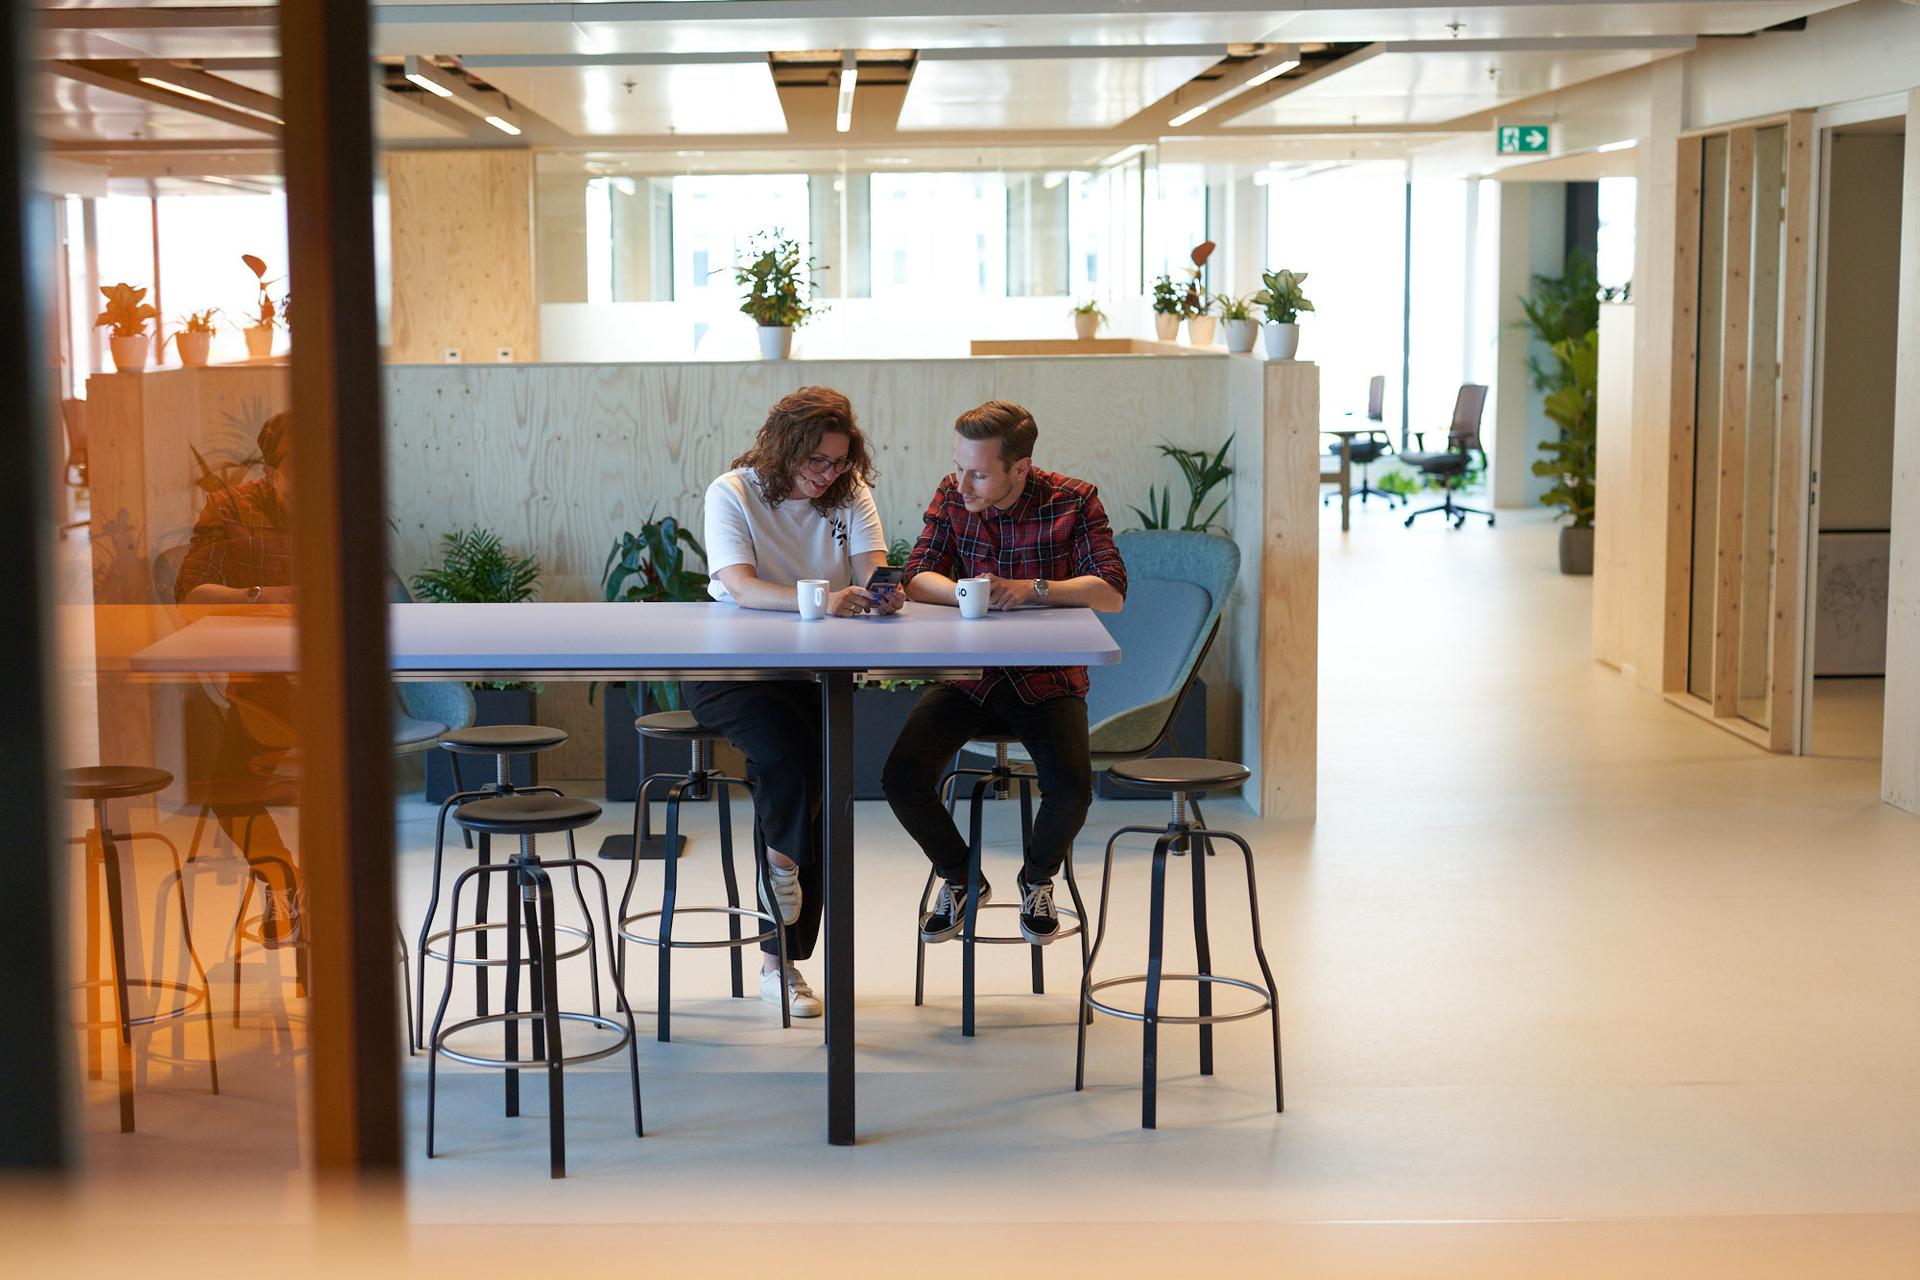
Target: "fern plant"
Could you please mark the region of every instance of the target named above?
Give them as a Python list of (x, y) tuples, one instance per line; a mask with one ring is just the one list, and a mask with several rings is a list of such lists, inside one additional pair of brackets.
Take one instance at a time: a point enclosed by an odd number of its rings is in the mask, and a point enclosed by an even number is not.
[(436, 603), (520, 603), (533, 597), (540, 570), (538, 560), (533, 556), (512, 557), (497, 534), (480, 527), (444, 534), (442, 540), (442, 563), (414, 575), (410, 585), (417, 600)]

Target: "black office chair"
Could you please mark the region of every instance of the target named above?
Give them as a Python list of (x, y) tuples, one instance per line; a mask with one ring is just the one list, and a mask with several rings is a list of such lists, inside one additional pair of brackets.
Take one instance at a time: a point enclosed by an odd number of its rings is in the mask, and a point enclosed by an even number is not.
[[(1392, 453), (1383, 425), (1372, 427), (1367, 437), (1354, 436), (1348, 444), (1351, 462), (1361, 468), (1361, 485), (1350, 490), (1350, 496), (1358, 497), (1363, 505), (1369, 496), (1380, 496), (1391, 509), (1397, 498), (1403, 505), (1409, 500), (1371, 486), (1368, 470), (1369, 465)], [(1372, 423), (1383, 424), (1385, 375), (1375, 375), (1370, 379), (1366, 417)], [(1337, 441), (1328, 447), (1329, 454), (1336, 459), (1340, 457), (1341, 444)], [(1335, 494), (1323, 495), (1323, 506), (1328, 505)]]
[(1454, 490), (1471, 469), (1473, 453), (1477, 452), (1484, 468), (1486, 457), (1480, 435), (1480, 426), (1488, 387), (1478, 384), (1463, 384), (1458, 392), (1448, 432), (1447, 447), (1443, 452), (1424, 452), (1424, 433), (1414, 433), (1421, 450), (1401, 452), (1400, 458), (1426, 475), (1439, 478), (1443, 486), (1444, 500), (1442, 504), (1412, 512), (1404, 522), (1409, 528), (1418, 516), (1437, 511), (1452, 520), (1455, 528), (1461, 527), (1467, 515), (1484, 515), (1490, 528), (1496, 522), (1493, 512), (1455, 504), (1453, 498)]

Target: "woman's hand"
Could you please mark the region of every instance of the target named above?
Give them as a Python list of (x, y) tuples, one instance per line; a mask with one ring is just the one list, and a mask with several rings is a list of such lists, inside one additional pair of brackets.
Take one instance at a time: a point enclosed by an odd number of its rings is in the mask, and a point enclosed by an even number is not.
[(827, 612), (831, 616), (853, 616), (875, 611), (877, 605), (865, 588), (858, 585), (850, 585), (829, 595)]

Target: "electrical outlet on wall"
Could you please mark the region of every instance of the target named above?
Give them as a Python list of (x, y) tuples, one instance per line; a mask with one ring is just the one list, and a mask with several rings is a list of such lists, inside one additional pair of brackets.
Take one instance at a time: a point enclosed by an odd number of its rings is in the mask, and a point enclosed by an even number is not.
[(459, 349), (455, 348), (446, 348), (443, 357), (443, 362), (448, 363), (457, 363), (461, 361), (461, 353)]

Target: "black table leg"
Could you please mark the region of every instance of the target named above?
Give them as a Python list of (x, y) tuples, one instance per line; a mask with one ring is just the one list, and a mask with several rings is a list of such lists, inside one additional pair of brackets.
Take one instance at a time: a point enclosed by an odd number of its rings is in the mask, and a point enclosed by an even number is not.
[(826, 957), (825, 1029), (828, 1052), (828, 1140), (833, 1145), (852, 1145), (855, 1135), (854, 921), (852, 770), (852, 674), (832, 671), (821, 673), (823, 724), (823, 831)]

